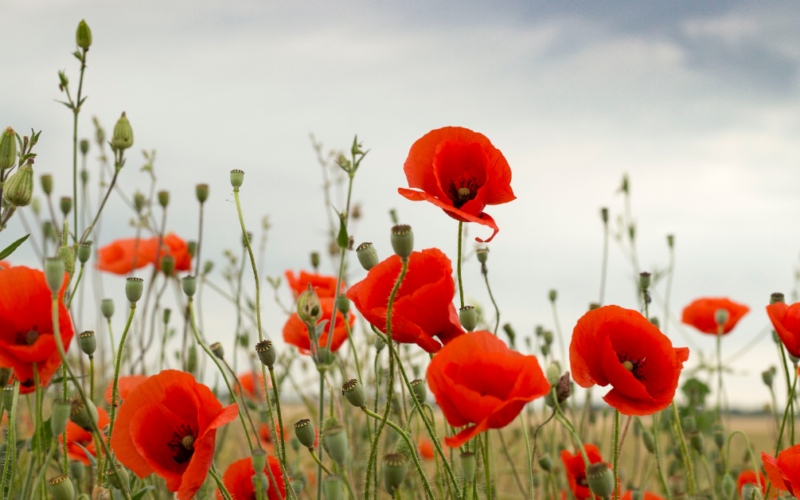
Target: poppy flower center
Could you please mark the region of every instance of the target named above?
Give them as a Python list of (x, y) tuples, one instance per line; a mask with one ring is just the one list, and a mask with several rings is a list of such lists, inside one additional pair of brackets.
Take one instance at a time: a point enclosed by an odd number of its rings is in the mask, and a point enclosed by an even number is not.
[(629, 359), (628, 353), (624, 352), (622, 353), (617, 353), (618, 359), (625, 369), (633, 374), (636, 379), (642, 382), (646, 377), (640, 372), (645, 363), (645, 358), (637, 359), (639, 360)]
[(17, 332), (15, 339), (15, 345), (23, 345), (30, 346), (34, 344), (38, 339), (40, 335), (37, 330), (38, 326), (34, 326), (34, 330), (29, 330), (25, 332)]
[(186, 424), (181, 424), (179, 428), (173, 432), (172, 437), (168, 443), (169, 448), (173, 454), (173, 460), (178, 464), (182, 464), (188, 461), (192, 458), (194, 451), (194, 443), (198, 433), (190, 426)]
[(453, 203), (455, 208), (460, 208), (468, 202), (476, 197), (479, 187), (476, 178), (463, 174), (456, 180), (451, 180), (449, 185), (448, 196)]
[(584, 487), (588, 487), (588, 483), (586, 477), (584, 476), (582, 476), (576, 479), (578, 480), (576, 481), (578, 485)]

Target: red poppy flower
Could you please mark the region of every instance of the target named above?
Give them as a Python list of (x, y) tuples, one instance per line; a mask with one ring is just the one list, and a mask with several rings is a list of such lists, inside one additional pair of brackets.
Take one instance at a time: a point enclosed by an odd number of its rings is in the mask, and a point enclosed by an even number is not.
[(798, 493), (800, 493), (800, 444), (799, 444), (780, 452), (776, 458), (768, 455), (762, 451), (762, 460), (765, 471), (770, 480), (772, 485), (776, 488), (783, 491), (787, 491), (796, 498)]
[[(169, 255), (173, 256), (175, 260), (175, 271), (190, 271), (192, 267), (192, 257), (188, 250), (188, 244), (182, 239), (171, 232), (163, 238), (163, 247), (160, 256)], [(156, 263), (158, 269), (161, 270), (160, 261)], [(158, 238), (155, 236), (154, 240), (157, 248)], [(150, 262), (155, 262), (155, 254)]]
[(578, 385), (585, 388), (595, 385), (606, 386), (610, 384), (613, 389), (602, 399), (625, 415), (650, 415), (667, 407), (673, 399), (682, 367), (689, 355), (689, 348), (673, 348), (670, 340), (638, 312), (614, 306), (605, 306), (586, 313), (575, 326), (570, 347), (570, 361), (573, 378)]
[[(256, 388), (254, 373), (252, 371), (248, 371), (239, 375), (238, 378), (244, 392), (252, 398), (263, 400), (264, 390), (264, 378), (262, 373), (257, 373), (258, 384), (258, 388)], [(233, 388), (236, 394), (239, 394), (238, 386)], [(266, 387), (271, 388), (269, 380)]]
[[(295, 299), (303, 292), (307, 290), (309, 283), (316, 292), (319, 298), (334, 298), (338, 295), (335, 293), (336, 289), (337, 277), (333, 276), (327, 276), (314, 273), (308, 273), (305, 271), (300, 271), (299, 276), (295, 276), (294, 271), (288, 270), (285, 273), (285, 277)], [(346, 287), (343, 281), (340, 288), (340, 293), (344, 291)]]
[[(255, 500), (256, 496), (255, 487), (253, 483), (253, 478), (255, 471), (253, 467), (251, 458), (244, 458), (229, 465), (223, 476), (223, 483), (228, 491), (235, 500)], [(270, 476), (266, 468), (268, 466), (277, 485), (280, 496), (273, 485), (269, 484), (267, 488), (267, 495), (269, 500), (280, 500), (286, 497), (286, 489), (279, 462), (276, 458), (272, 456), (267, 457), (268, 462), (264, 469), (266, 475), (267, 481), (271, 483)], [(217, 490), (217, 500), (224, 500), (221, 492)]]
[[(582, 454), (578, 450), (574, 455), (566, 450), (561, 450), (561, 459), (564, 465), (567, 476), (569, 487), (577, 500), (584, 500), (591, 497), (591, 493), (586, 478), (586, 466)], [(603, 461), (600, 453), (598, 447), (592, 444), (585, 444), (584, 449), (590, 464), (598, 463)], [(610, 467), (612, 465), (606, 464)]]
[(137, 244), (137, 238), (118, 239), (98, 250), (98, 260), (96, 267), (102, 271), (120, 275), (126, 275), (135, 269), (143, 268), (154, 261), (157, 248), (157, 240), (151, 239), (139, 239)]
[(478, 331), (456, 337), (434, 356), (427, 370), (427, 381), (450, 426), (458, 427), (475, 424), (444, 440), (449, 447), (458, 447), (479, 433), (488, 429), (506, 427), (521, 411), (525, 404), (548, 393), (550, 387), (535, 356), (521, 354), (508, 348), (504, 342), (490, 332)]
[(418, 447), (420, 455), (425, 459), (430, 460), (434, 459), (434, 448), (432, 443), (428, 438), (421, 437), (418, 441)]
[(473, 222), (490, 227), (494, 231), (487, 240), (475, 239), (480, 242), (490, 242), (499, 230), (495, 221), (483, 211), (486, 205), (497, 205), (512, 201), (516, 198), (510, 185), (512, 174), (508, 163), (500, 151), (483, 135), (462, 127), (446, 127), (431, 131), (413, 144), (403, 169), (410, 187), (421, 190), (398, 188), (399, 194), (412, 201), (427, 201), (444, 210), (447, 215), (462, 222)]
[[(758, 484), (756, 477), (756, 472), (752, 470), (743, 470), (739, 475), (737, 481), (737, 490), (741, 496), (742, 487), (746, 484)], [(763, 474), (759, 472), (758, 474), (760, 481), (762, 496), (766, 494), (767, 484), (766, 478)]]
[(750, 309), (745, 305), (736, 303), (726, 298), (702, 298), (694, 301), (683, 310), (682, 322), (695, 328), (703, 333), (717, 335), (718, 331), (718, 326), (715, 317), (716, 310), (723, 309), (728, 311), (729, 315), (728, 319), (723, 326), (723, 334), (729, 333), (743, 316), (748, 313)]
[(142, 478), (154, 473), (165, 479), (169, 491), (176, 492), (178, 500), (190, 500), (205, 481), (214, 456), (216, 429), (236, 418), (239, 409), (236, 404), (223, 408), (209, 388), (196, 382), (191, 374), (175, 370), (166, 370), (148, 378), (132, 391), (120, 407), (111, 439), (111, 444), (118, 460)]
[[(306, 355), (311, 353), (311, 344), (307, 329), (305, 325), (296, 313), (293, 313), (286, 322), (283, 329), (283, 338), (286, 343), (293, 345), (298, 348), (299, 352)], [(331, 352), (337, 351), (348, 337), (347, 328), (344, 323), (344, 318), (341, 312), (337, 310), (336, 317), (337, 318), (332, 341), (330, 345)], [(322, 314), (321, 321), (331, 320), (335, 299), (331, 298), (320, 299), (322, 310)], [(329, 327), (330, 323), (327, 323), (319, 340), (319, 344), (323, 346), (328, 344)], [(354, 314), (349, 314), (348, 322), (351, 329), (355, 319)]]
[[(148, 379), (148, 376), (144, 375), (131, 375), (127, 376), (123, 376), (118, 378), (118, 403), (125, 400), (131, 392), (141, 383)], [(113, 378), (105, 391), (105, 400), (110, 406), (112, 403)]]
[(772, 323), (782, 342), (790, 354), (796, 358), (800, 356), (800, 303), (796, 303), (790, 306), (782, 302), (777, 302), (766, 307), (767, 312)]
[[(67, 424), (65, 432), (67, 443), (67, 455), (69, 459), (79, 461), (85, 465), (90, 465), (90, 461), (86, 453), (87, 450), (93, 457), (96, 456), (96, 451), (93, 438), (91, 432), (85, 430), (70, 420)], [(101, 430), (110, 423), (109, 416), (105, 409), (98, 407), (98, 426)], [(63, 444), (64, 440), (64, 433), (59, 438), (59, 442)], [(81, 447), (85, 448), (85, 452)]]
[[(34, 376), (34, 362), (42, 387), (47, 386), (52, 376), (61, 364), (61, 360), (53, 333), (51, 293), (47, 285), (43, 272), (22, 266), (17, 266), (0, 272), (0, 366), (9, 367), (14, 370), (14, 377), (21, 382), (20, 392), (26, 394), (35, 391)], [(63, 303), (63, 296), (69, 280), (65, 273), (64, 283), (59, 293), (59, 325), (61, 338), (65, 349), (69, 348), (74, 332), (69, 313)]]
[[(441, 349), (440, 339), (445, 344), (464, 334), (455, 307), (452, 302), (455, 292), (451, 263), (444, 253), (434, 247), (410, 254), (407, 273), (395, 297), (392, 318), (392, 340), (402, 343), (415, 343), (431, 354)], [(383, 261), (371, 269), (366, 278), (349, 289), (347, 295), (362, 315), (374, 326), (385, 333), (388, 299), (402, 268), (401, 258), (395, 255)]]
[[(655, 494), (645, 490), (642, 500), (666, 500), (661, 497)], [(622, 495), (621, 500), (632, 500), (632, 490), (628, 490), (625, 494)]]

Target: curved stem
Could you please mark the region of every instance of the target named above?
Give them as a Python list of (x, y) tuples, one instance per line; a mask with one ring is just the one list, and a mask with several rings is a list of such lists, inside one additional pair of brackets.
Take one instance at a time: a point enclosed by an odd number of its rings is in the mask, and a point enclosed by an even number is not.
[(673, 400), (671, 405), (673, 410), (674, 422), (678, 434), (680, 438), (681, 450), (684, 466), (687, 472), (689, 479), (690, 494), (694, 495), (696, 490), (694, 474), (686, 441), (684, 437), (677, 408)]
[[(216, 468), (212, 466), (210, 470), (209, 468), (209, 473), (215, 481), (222, 495), (225, 500), (232, 500), (231, 495), (225, 486), (222, 480), (217, 473)], [(291, 487), (290, 485), (287, 487)]]
[[(733, 432), (728, 436), (727, 445), (727, 460), (726, 462), (729, 466), (730, 462), (730, 444), (732, 439), (736, 434), (741, 435), (745, 442), (749, 456), (750, 456), (752, 465), (754, 471), (760, 471), (759, 465), (754, 454), (749, 440), (747, 436), (744, 432), (738, 430)], [(756, 474), (756, 482), (759, 492), (762, 487), (760, 478), (760, 474)], [(728, 471), (727, 466), (726, 468), (726, 474)]]
[(117, 398), (118, 392), (118, 382), (123, 350), (125, 342), (136, 308), (136, 303), (130, 303), (130, 313), (124, 330), (122, 336), (116, 357), (115, 368), (112, 390), (112, 398), (110, 424), (108, 436), (109, 441), (112, 435), (115, 423), (116, 415), (118, 404)]
[(309, 451), (312, 457), (317, 464), (319, 468), (329, 475), (333, 475), (333, 474), (320, 460), (313, 448), (309, 448)]
[(786, 409), (785, 408), (783, 419), (777, 441), (775, 454), (777, 455), (780, 452), (782, 443), (782, 438), (786, 424), (790, 408), (794, 399), (794, 395), (796, 390), (798, 375), (796, 371), (793, 384), (792, 384)]

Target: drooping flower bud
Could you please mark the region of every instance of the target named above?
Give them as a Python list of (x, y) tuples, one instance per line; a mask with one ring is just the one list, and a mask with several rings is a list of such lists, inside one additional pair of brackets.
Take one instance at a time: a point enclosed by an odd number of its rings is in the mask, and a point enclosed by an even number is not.
[(57, 258), (61, 259), (64, 263), (65, 270), (70, 277), (72, 277), (74, 273), (75, 269), (75, 259), (72, 247), (63, 246), (59, 248), (57, 254)]
[(351, 304), (350, 300), (343, 294), (340, 294), (336, 299), (336, 309), (346, 316), (349, 312)]
[(12, 206), (23, 207), (31, 204), (34, 185), (33, 176), (33, 169), (29, 161), (11, 175), (4, 183), (3, 198)]
[(209, 184), (197, 184), (195, 188), (195, 192), (197, 200), (202, 204), (208, 199), (209, 193)]
[(14, 131), (11, 127), (7, 127), (0, 135), (0, 171), (3, 171), (15, 165), (17, 160), (17, 144), (16, 135)]
[(550, 472), (552, 471), (553, 467), (553, 463), (552, 458), (548, 455), (543, 455), (538, 461), (539, 466), (545, 471), (549, 473)]
[(92, 43), (92, 34), (90, 29), (85, 20), (81, 20), (78, 26), (76, 33), (76, 42), (77, 46), (83, 49), (88, 50)]
[(322, 486), (325, 497), (325, 500), (342, 500), (343, 496), (343, 485), (339, 476), (335, 475), (329, 475), (324, 480)]
[(73, 500), (75, 493), (73, 484), (68, 475), (63, 474), (54, 477), (48, 480), (49, 490), (55, 500)]
[(342, 386), (342, 393), (345, 397), (354, 407), (361, 408), (365, 407), (367, 399), (366, 392), (362, 384), (356, 379), (351, 379)]
[(216, 342), (209, 346), (209, 348), (214, 355), (219, 359), (224, 359), (224, 348), (220, 342)]
[(91, 242), (85, 242), (78, 245), (78, 258), (81, 264), (85, 264), (89, 260), (91, 256)]
[(473, 331), (477, 325), (478, 317), (476, 309), (472, 306), (465, 306), (459, 309), (459, 318), (461, 326), (469, 332)]
[(586, 471), (586, 478), (590, 489), (597, 497), (604, 498), (610, 498), (614, 490), (614, 475), (610, 468), (604, 462), (599, 462), (590, 465)]
[(277, 354), (273, 344), (270, 340), (265, 340), (257, 343), (255, 347), (256, 352), (261, 362), (269, 369), (273, 369), (275, 363), (277, 358)]
[(238, 189), (243, 183), (244, 175), (244, 171), (237, 169), (235, 169), (230, 171), (230, 180), (231, 184), (234, 189)]
[(514, 329), (510, 323), (507, 323), (502, 326), (503, 330), (507, 335), (509, 337), (509, 341), (512, 346), (516, 345), (515, 344), (516, 333)]
[(194, 276), (187, 276), (182, 279), (182, 287), (184, 292), (187, 296), (191, 298), (195, 295), (197, 286), (196, 279)]
[(113, 299), (107, 299), (102, 299), (101, 306), (101, 311), (104, 317), (108, 320), (113, 316), (115, 310), (114, 305)]
[(134, 142), (134, 138), (132, 128), (125, 112), (122, 112), (121, 116), (115, 125), (111, 143), (112, 147), (118, 150), (124, 150), (130, 148)]
[(357, 247), (356, 251), (358, 259), (363, 268), (368, 271), (380, 262), (377, 252), (372, 243), (368, 242), (364, 242)]
[(655, 453), (655, 439), (652, 433), (648, 429), (643, 429), (642, 434), (642, 438), (646, 449), (651, 453)]
[(460, 454), (460, 461), (462, 472), (464, 479), (467, 483), (473, 483), (475, 479), (477, 465), (477, 461), (474, 453), (470, 452), (465, 452)]
[(721, 308), (716, 310), (714, 315), (716, 324), (720, 326), (725, 324), (728, 320), (729, 316), (729, 311), (725, 309)]
[(295, 435), (300, 443), (307, 448), (313, 449), (317, 438), (314, 426), (310, 419), (301, 419), (294, 424), (295, 431)]
[(78, 342), (81, 350), (86, 354), (91, 357), (92, 357), (97, 348), (95, 332), (91, 331), (85, 331), (78, 335)]
[(344, 429), (341, 425), (335, 425), (325, 429), (324, 436), (324, 441), (325, 447), (328, 453), (335, 461), (341, 465), (345, 462), (348, 450), (348, 443), (347, 436)]
[(169, 191), (163, 190), (157, 193), (158, 200), (160, 205), (164, 208), (168, 206), (170, 198)]
[(395, 492), (399, 489), (406, 476), (408, 467), (406, 458), (401, 453), (389, 453), (384, 456), (383, 461), (383, 473), (384, 485), (388, 493), (394, 498)]
[(53, 190), (53, 179), (51, 174), (44, 174), (40, 176), (40, 182), (43, 190), (45, 194), (49, 196)]
[(729, 474), (725, 474), (722, 480), (722, 486), (723, 494), (726, 499), (731, 499), (734, 493), (736, 485), (734, 480), (732, 476), (728, 473)]
[(55, 295), (59, 293), (64, 279), (65, 266), (64, 261), (58, 258), (48, 258), (45, 262), (45, 275), (47, 284), (50, 289), (51, 293)]
[(132, 305), (139, 301), (142, 295), (143, 291), (143, 279), (139, 278), (131, 277), (126, 279), (125, 293), (128, 300)]
[(306, 323), (315, 324), (322, 316), (322, 309), (320, 300), (310, 283), (308, 289), (301, 293), (297, 300), (297, 312), (300, 319)]
[(416, 379), (410, 383), (412, 396), (413, 395), (419, 403), (425, 403), (427, 396), (427, 389), (425, 381), (426, 380)]
[(410, 225), (397, 225), (392, 227), (391, 232), (391, 243), (395, 254), (401, 257), (401, 259), (407, 259), (413, 251), (414, 241), (412, 229)]
[(476, 253), (477, 259), (481, 264), (485, 264), (488, 260), (489, 250), (487, 247), (481, 247), (476, 250)]
[(386, 346), (386, 342), (380, 337), (376, 337), (374, 344), (377, 352), (380, 353)]

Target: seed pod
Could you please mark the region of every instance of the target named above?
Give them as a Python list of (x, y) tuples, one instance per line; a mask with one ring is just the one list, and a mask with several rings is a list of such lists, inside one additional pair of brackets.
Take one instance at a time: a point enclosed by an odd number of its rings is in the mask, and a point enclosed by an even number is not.
[(715, 321), (718, 326), (724, 325), (728, 321), (729, 317), (729, 311), (721, 308), (716, 310), (714, 315)]
[(693, 449), (702, 454), (705, 448), (705, 443), (703, 434), (699, 432), (696, 432), (691, 435), (690, 440), (691, 445)]
[(191, 298), (195, 295), (197, 286), (196, 279), (194, 276), (187, 276), (182, 279), (182, 284), (183, 290), (186, 295)]
[(327, 428), (324, 433), (324, 441), (327, 452), (335, 461), (341, 465), (344, 464), (347, 455), (348, 447), (347, 436), (343, 427), (339, 425), (335, 425)]
[(103, 299), (101, 303), (101, 311), (103, 315), (106, 319), (111, 319), (114, 313), (114, 304), (113, 299)]
[(50, 422), (53, 436), (59, 436), (63, 433), (70, 418), (71, 408), (71, 402), (68, 400), (59, 398), (54, 401)]
[(83, 49), (88, 50), (92, 43), (92, 34), (90, 28), (84, 20), (81, 20), (78, 26), (76, 33), (76, 42), (77, 46)]
[(126, 285), (125, 290), (126, 296), (128, 300), (132, 305), (139, 301), (142, 295), (143, 291), (143, 279), (139, 278), (132, 277), (126, 279)]
[(416, 379), (410, 383), (412, 395), (416, 398), (418, 402), (423, 403), (426, 401), (427, 395), (427, 389), (425, 381), (426, 380)]
[(295, 434), (299, 442), (305, 447), (313, 450), (316, 439), (316, 433), (313, 424), (310, 419), (301, 419), (294, 424)]
[(477, 259), (481, 264), (485, 264), (488, 260), (489, 249), (486, 247), (481, 247), (476, 250), (476, 253)]
[(69, 470), (70, 476), (74, 477), (79, 484), (84, 475), (84, 465), (79, 461), (75, 460), (71, 460), (69, 464)]
[(343, 497), (343, 485), (339, 476), (335, 475), (329, 475), (324, 480), (322, 484), (323, 491), (326, 500), (341, 500)]
[(401, 259), (407, 259), (413, 251), (414, 241), (412, 229), (410, 225), (397, 225), (392, 227), (391, 232), (391, 243), (395, 254), (401, 257)]
[(384, 485), (388, 493), (393, 497), (401, 485), (405, 478), (408, 468), (406, 459), (402, 454), (396, 453), (389, 453), (384, 456), (383, 461), (383, 471)]
[(0, 135), (0, 171), (3, 171), (13, 166), (17, 160), (17, 146), (16, 135), (14, 131), (11, 127), (7, 127)]
[(98, 420), (98, 413), (96, 408), (92, 401), (88, 400), (84, 401), (79, 395), (72, 398), (71, 405), (70, 420), (83, 429), (90, 432), (93, 428), (93, 423), (96, 424)]
[(345, 397), (354, 407), (361, 408), (366, 407), (367, 397), (366, 392), (362, 384), (356, 379), (351, 379), (342, 386), (342, 393)]
[(505, 323), (502, 328), (509, 338), (510, 342), (513, 345), (511, 346), (515, 345), (516, 332), (515, 331), (510, 323)]
[(774, 381), (774, 377), (776, 373), (776, 372), (772, 366), (771, 368), (761, 373), (762, 377), (762, 380), (767, 387), (772, 387)]
[(544, 330), (542, 333), (542, 337), (546, 345), (550, 346), (553, 342), (554, 338), (553, 332), (549, 330)]
[(319, 297), (309, 283), (309, 288), (305, 291), (301, 293), (297, 300), (297, 312), (300, 319), (307, 323), (315, 324), (322, 317), (322, 309)]
[(695, 417), (691, 416), (687, 416), (682, 419), (682, 425), (684, 432), (688, 433), (692, 433), (696, 431), (696, 421)]
[(194, 258), (197, 252), (197, 242), (195, 241), (188, 241), (187, 244), (187, 252), (189, 253), (190, 257)]
[(274, 366), (277, 356), (276, 350), (270, 340), (265, 340), (256, 344), (255, 350), (261, 362), (265, 365), (271, 370)]
[(2, 398), (3, 396), (3, 406), (6, 411), (10, 413), (13, 408), (13, 403), (14, 387), (10, 385), (3, 387)]
[(170, 198), (169, 192), (165, 190), (162, 190), (157, 193), (158, 200), (160, 205), (164, 208), (168, 206)]
[(31, 204), (34, 185), (33, 178), (33, 169), (30, 163), (26, 163), (15, 172), (5, 181), (4, 186), (3, 197), (11, 206), (22, 207), (27, 206)]
[(655, 440), (653, 435), (648, 429), (643, 429), (642, 434), (642, 438), (645, 446), (649, 453), (655, 453)]
[(538, 461), (539, 466), (545, 471), (549, 473), (550, 472), (552, 471), (553, 467), (553, 463), (552, 458), (548, 455), (543, 455)]
[(60, 209), (62, 213), (65, 217), (71, 212), (73, 204), (72, 198), (67, 196), (62, 196), (60, 199)]
[(88, 153), (90, 146), (90, 141), (86, 139), (82, 139), (79, 144), (82, 155), (86, 155)]
[(374, 345), (378, 353), (386, 347), (386, 342), (380, 337), (376, 337)]
[(349, 312), (351, 304), (350, 300), (344, 295), (340, 294), (336, 299), (335, 303), (336, 309), (342, 313), (343, 315), (347, 315)]
[(64, 261), (58, 258), (48, 258), (45, 262), (45, 275), (48, 286), (52, 294), (58, 294), (63, 283), (64, 278), (65, 266)]
[(725, 443), (725, 435), (724, 426), (721, 424), (715, 424), (712, 428), (713, 438), (715, 443), (719, 449), (722, 449)]
[(315, 251), (310, 253), (310, 261), (313, 268), (316, 271), (320, 264), (320, 253)]
[(165, 308), (163, 312), (163, 321), (165, 325), (169, 323), (170, 318), (171, 314), (171, 309), (169, 308)]
[(224, 348), (220, 342), (215, 342), (209, 347), (213, 354), (219, 359), (224, 359)]
[(87, 242), (78, 244), (78, 260), (82, 263), (80, 264), (84, 264), (89, 260), (91, 256), (91, 242)]
[(547, 368), (545, 373), (547, 379), (551, 386), (556, 386), (560, 379), (561, 374), (560, 373), (560, 369), (558, 365), (552, 362)]
[(147, 201), (144, 195), (140, 191), (136, 191), (133, 196), (134, 206), (137, 212), (141, 212), (145, 206)]
[(73, 485), (68, 475), (63, 474), (53, 477), (48, 481), (49, 487), (49, 491), (55, 500), (72, 500), (75, 494)]
[(52, 193), (53, 189), (53, 180), (52, 175), (48, 174), (44, 174), (40, 176), (40, 181), (42, 189), (48, 197)]
[(356, 250), (358, 259), (363, 268), (368, 271), (380, 262), (377, 252), (372, 243), (366, 242), (359, 245)]
[(161, 270), (165, 276), (172, 276), (175, 266), (175, 258), (171, 255), (163, 255), (161, 258)]
[(203, 267), (203, 271), (202, 275), (204, 276), (210, 273), (214, 267), (214, 263), (211, 261), (206, 261)]
[(244, 175), (244, 171), (236, 169), (230, 171), (230, 180), (231, 184), (234, 189), (238, 189), (243, 183)]
[(477, 465), (477, 461), (474, 453), (470, 452), (465, 452), (460, 454), (460, 460), (462, 472), (464, 478), (467, 483), (473, 483), (475, 479)]
[(779, 292), (776, 292), (771, 294), (770, 299), (770, 305), (780, 302), (783, 303), (785, 302), (784, 294)]
[(586, 477), (590, 490), (597, 496), (601, 498), (610, 498), (614, 490), (614, 475), (610, 468), (604, 462), (599, 462), (589, 466), (586, 472)]
[(111, 485), (120, 490), (128, 490), (130, 482), (127, 471), (123, 465), (119, 463), (116, 463), (114, 469), (106, 470), (106, 476)]
[(472, 306), (465, 306), (459, 309), (459, 318), (461, 326), (469, 332), (473, 331), (477, 325), (478, 317), (476, 309)]
[(266, 466), (266, 453), (262, 448), (257, 448), (252, 451), (251, 459), (254, 471), (263, 471)]
[(651, 281), (651, 274), (647, 272), (641, 272), (639, 278), (639, 284), (640, 290), (645, 291), (647, 291), (650, 285)]
[(132, 128), (125, 112), (122, 112), (121, 116), (115, 125), (111, 143), (112, 147), (118, 150), (124, 150), (130, 148), (133, 144), (134, 140)]
[(197, 184), (195, 190), (197, 200), (202, 204), (206, 201), (209, 195), (209, 184)]
[(84, 353), (91, 357), (92, 357), (95, 351), (97, 346), (95, 333), (92, 331), (85, 331), (78, 335), (78, 340), (80, 348)]
[(548, 294), (549, 299), (551, 302), (555, 302), (557, 299), (557, 290), (553, 289), (551, 289)]

